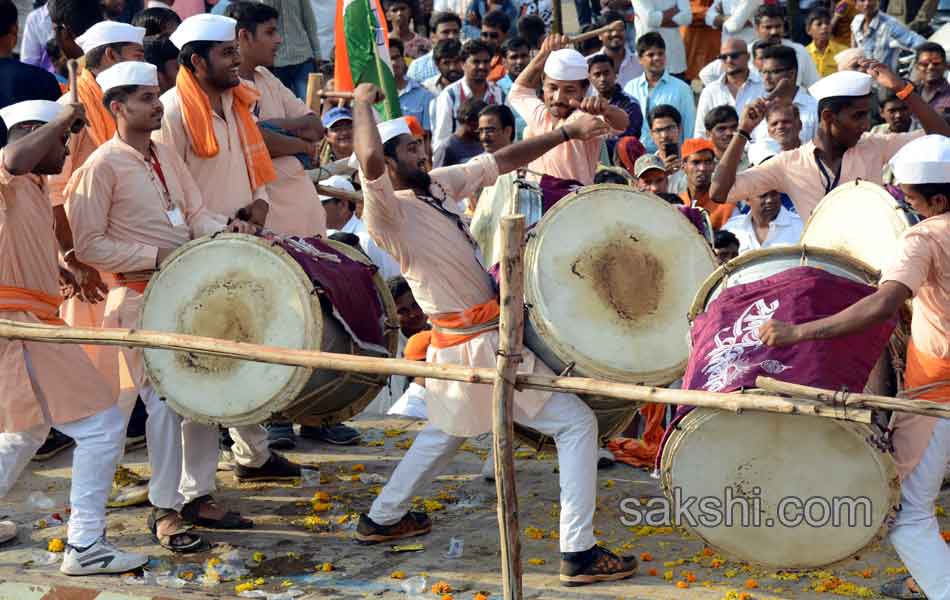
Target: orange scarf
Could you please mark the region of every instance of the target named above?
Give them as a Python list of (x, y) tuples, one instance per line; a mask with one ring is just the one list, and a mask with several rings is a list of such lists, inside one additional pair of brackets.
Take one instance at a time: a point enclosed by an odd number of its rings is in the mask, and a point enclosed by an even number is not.
[(427, 357), (427, 351), (431, 341), (431, 330), (424, 330), (413, 335), (408, 339), (403, 354), (404, 358), (408, 360), (419, 361), (425, 361)]
[(103, 93), (92, 72), (85, 68), (77, 79), (77, 94), (86, 111), (87, 131), (97, 147), (103, 144), (114, 136), (116, 129), (115, 120), (103, 104)]
[(905, 372), (905, 389), (909, 391), (924, 386), (936, 384), (932, 389), (922, 390), (920, 394), (911, 394), (916, 399), (923, 399), (938, 402), (950, 402), (950, 358), (943, 358), (935, 357), (916, 348), (912, 339), (908, 345)]
[[(259, 93), (242, 82), (233, 89), (233, 111), (237, 119), (237, 125), (243, 152), (252, 189), (256, 189), (277, 179), (277, 175), (259, 129), (252, 115), (251, 108), (258, 101)], [(215, 157), (219, 151), (219, 145), (214, 132), (211, 106), (208, 97), (200, 87), (193, 73), (187, 68), (179, 68), (176, 83), (185, 125), (195, 154), (203, 158)]]
[[(473, 306), (460, 313), (454, 313), (437, 319), (429, 317), (434, 326), (431, 332), (431, 345), (438, 349), (447, 348), (463, 344), (497, 327), (497, 322), (494, 327), (487, 326), (497, 319), (500, 314), (500, 307), (497, 299), (494, 298), (487, 302)], [(472, 328), (480, 325), (486, 325), (484, 329), (471, 333), (455, 333), (439, 330), (464, 329)]]
[(27, 312), (32, 314), (44, 323), (54, 325), (63, 325), (67, 324), (57, 314), (62, 301), (62, 297), (48, 295), (40, 291), (10, 286), (0, 286), (0, 312)]

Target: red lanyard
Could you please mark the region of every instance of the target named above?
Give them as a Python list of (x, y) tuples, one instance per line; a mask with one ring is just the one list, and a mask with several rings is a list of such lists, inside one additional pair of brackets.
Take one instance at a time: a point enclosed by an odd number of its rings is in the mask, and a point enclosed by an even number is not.
[(160, 180), (164, 188), (166, 196), (166, 200), (170, 202), (170, 195), (166, 181), (160, 164), (154, 152), (154, 149), (150, 147), (148, 159), (150, 164)]

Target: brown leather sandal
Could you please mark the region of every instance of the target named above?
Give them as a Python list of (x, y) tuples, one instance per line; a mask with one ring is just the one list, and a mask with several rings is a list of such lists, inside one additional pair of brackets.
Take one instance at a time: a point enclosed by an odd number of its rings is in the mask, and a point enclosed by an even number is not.
[(228, 511), (219, 519), (212, 519), (200, 516), (200, 509), (202, 505), (218, 506), (216, 502), (211, 495), (204, 495), (193, 500), (184, 506), (182, 510), (182, 518), (186, 525), (211, 529), (234, 530), (251, 529), (254, 525), (252, 521), (244, 517), (240, 513), (233, 511)]
[(191, 532), (191, 528), (181, 524), (178, 529), (170, 533), (161, 535), (157, 531), (159, 522), (173, 515), (179, 515), (176, 511), (169, 509), (153, 508), (148, 518), (148, 526), (152, 533), (154, 540), (162, 547), (175, 553), (190, 553), (201, 549), (206, 545), (206, 541), (200, 536)]

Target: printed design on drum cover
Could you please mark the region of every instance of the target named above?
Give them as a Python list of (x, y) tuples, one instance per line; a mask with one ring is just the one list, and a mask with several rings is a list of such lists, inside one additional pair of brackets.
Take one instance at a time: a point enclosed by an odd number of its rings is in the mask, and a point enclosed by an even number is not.
[(769, 374), (778, 374), (792, 367), (779, 361), (768, 359), (754, 365), (743, 360), (747, 352), (763, 345), (757, 333), (759, 328), (774, 315), (780, 305), (779, 299), (769, 302), (760, 298), (747, 307), (732, 326), (721, 329), (715, 336), (715, 346), (706, 356), (702, 373), (708, 377), (703, 389), (716, 392), (722, 391), (753, 368), (758, 367)]

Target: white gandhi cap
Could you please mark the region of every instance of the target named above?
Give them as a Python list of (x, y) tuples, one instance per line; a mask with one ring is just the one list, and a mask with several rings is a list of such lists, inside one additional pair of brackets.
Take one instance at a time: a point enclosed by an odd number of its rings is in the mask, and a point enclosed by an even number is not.
[[(343, 191), (354, 192), (355, 194), (355, 188), (349, 179), (340, 175), (334, 175), (326, 179), (319, 181), (319, 185), (325, 187), (332, 188)], [(332, 196), (318, 194), (321, 202), (328, 201), (334, 199)]]
[(185, 19), (170, 36), (170, 41), (180, 50), (187, 44), (195, 41), (226, 42), (233, 41), (235, 37), (236, 20), (224, 16), (209, 14), (197, 14)]
[(0, 110), (0, 117), (8, 129), (20, 123), (37, 121), (46, 123), (54, 120), (65, 107), (65, 106), (53, 101), (45, 100), (30, 100), (17, 103), (6, 107)]
[(85, 54), (96, 48), (107, 44), (123, 43), (133, 43), (142, 45), (146, 29), (141, 27), (136, 27), (125, 23), (113, 21), (101, 21), (92, 26), (82, 35), (75, 40)]
[(113, 88), (125, 86), (158, 86), (157, 67), (149, 63), (134, 61), (125, 61), (114, 65), (99, 74), (96, 80), (104, 94)]
[(950, 183), (950, 138), (941, 135), (931, 134), (911, 141), (898, 151), (891, 160), (890, 164), (895, 179), (898, 183), (911, 184)]
[(411, 134), (409, 126), (407, 122), (404, 118), (400, 117), (400, 118), (382, 122), (377, 125), (381, 141), (384, 145), (387, 141), (404, 134)]
[(819, 102), (825, 98), (838, 97), (862, 97), (871, 93), (872, 76), (856, 71), (839, 71), (821, 79), (809, 88), (811, 95)]
[(564, 81), (578, 81), (588, 79), (588, 64), (584, 56), (574, 49), (566, 48), (551, 53), (545, 61), (544, 70), (545, 75), (553, 79)]

